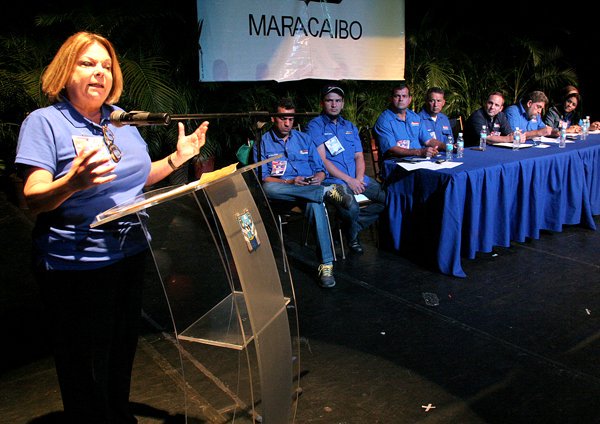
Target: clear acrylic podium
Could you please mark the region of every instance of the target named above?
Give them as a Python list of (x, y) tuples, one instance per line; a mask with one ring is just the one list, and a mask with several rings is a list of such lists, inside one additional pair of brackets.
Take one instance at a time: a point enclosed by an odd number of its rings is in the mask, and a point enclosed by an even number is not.
[(180, 370), (186, 418), (194, 416), (195, 401), (205, 417), (209, 409), (217, 422), (256, 422), (280, 424), (294, 421), (299, 379), (299, 355), (297, 318), (293, 285), (285, 254), (280, 248), (280, 238), (273, 215), (254, 170), (269, 160), (236, 170), (233, 164), (228, 174), (207, 183), (194, 182), (189, 184), (150, 191), (100, 214), (92, 226), (98, 226), (127, 215), (135, 214), (142, 224), (151, 250), (155, 269), (147, 280), (155, 280), (157, 285), (147, 281), (143, 313), (165, 336), (165, 341), (152, 345), (159, 352), (171, 341), (171, 351), (166, 346), (160, 355), (175, 369)]

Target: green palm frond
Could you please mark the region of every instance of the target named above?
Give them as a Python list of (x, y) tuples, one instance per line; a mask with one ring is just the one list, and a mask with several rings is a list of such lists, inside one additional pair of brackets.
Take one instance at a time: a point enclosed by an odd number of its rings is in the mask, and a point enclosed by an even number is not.
[(125, 87), (124, 92), (126, 101), (134, 110), (157, 111), (167, 111), (172, 110), (174, 105), (177, 104), (179, 95), (173, 87), (173, 83), (169, 77), (169, 64), (160, 58), (150, 57), (148, 58), (142, 58), (138, 61), (129, 60), (128, 58), (121, 58), (121, 64)]
[[(124, 2), (117, 8), (98, 9), (96, 5), (82, 5), (37, 16), (35, 29), (23, 36), (9, 35), (0, 37), (0, 142), (9, 137), (14, 142), (14, 126), (21, 122), (26, 113), (45, 104), (45, 99), (40, 92), (40, 75), (66, 37), (79, 30), (98, 32), (111, 40), (118, 52), (124, 76), (124, 91), (118, 105), (127, 110), (141, 110), (176, 114), (248, 112), (272, 109), (275, 102), (283, 93), (295, 100), (299, 111), (320, 111), (319, 89), (323, 81), (309, 80), (284, 83), (267, 82), (229, 83), (199, 83), (197, 72), (199, 29), (195, 18), (193, 24), (178, 8), (165, 11), (163, 3), (150, 1), (140, 13), (139, 4)], [(454, 30), (450, 21), (446, 26), (435, 23), (433, 9), (406, 36), (405, 79), (411, 88), (413, 98), (412, 109), (421, 109), (427, 88), (438, 86), (446, 90), (446, 115), (466, 117), (476, 110), (491, 90), (500, 90), (505, 93), (507, 104), (515, 101), (529, 90), (541, 88), (549, 94), (565, 84), (577, 84), (577, 75), (554, 42), (537, 41), (509, 36), (493, 39), (484, 35)], [(392, 81), (343, 81), (346, 91), (344, 116), (352, 121), (361, 129), (372, 126), (387, 104)], [(252, 121), (246, 118), (212, 120), (205, 155), (233, 152), (252, 135)], [(152, 157), (157, 158), (173, 150), (177, 135), (174, 124), (166, 127), (144, 127), (140, 129), (147, 142)], [(187, 131), (193, 130), (197, 121), (185, 121)]]

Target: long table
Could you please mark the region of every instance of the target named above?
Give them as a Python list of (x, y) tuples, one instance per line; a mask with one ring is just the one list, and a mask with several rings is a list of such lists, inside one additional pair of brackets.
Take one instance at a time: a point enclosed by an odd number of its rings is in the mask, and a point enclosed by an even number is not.
[(385, 160), (389, 232), (393, 248), (426, 264), (435, 266), (444, 274), (466, 278), (461, 262), (462, 256), (473, 260), (477, 252), (491, 252), (494, 246), (509, 247), (511, 241), (523, 242), (527, 238), (539, 239), (541, 230), (562, 231), (562, 226), (579, 224), (595, 230), (594, 215), (600, 214), (600, 135), (593, 134), (582, 140), (578, 139), (561, 150), (556, 143), (545, 149), (534, 147), (514, 151), (509, 148), (490, 146), (483, 152), (466, 148), (462, 159), (455, 159), (463, 164), (451, 169), (406, 171), (394, 160)]

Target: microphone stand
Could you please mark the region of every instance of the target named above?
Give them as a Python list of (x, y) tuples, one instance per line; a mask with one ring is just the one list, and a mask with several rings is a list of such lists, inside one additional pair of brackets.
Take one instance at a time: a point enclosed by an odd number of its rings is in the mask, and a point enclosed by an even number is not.
[[(311, 117), (318, 116), (321, 112), (305, 112), (283, 113), (273, 113), (265, 111), (248, 111), (250, 112), (230, 113), (219, 113), (197, 114), (180, 114), (170, 115), (171, 121), (196, 120), (206, 120), (226, 118), (243, 118), (254, 119), (253, 131), (257, 152), (257, 156), (260, 160), (261, 150), (261, 130), (264, 126), (266, 122), (264, 122), (272, 117)], [(259, 181), (262, 181), (262, 167), (257, 168)]]

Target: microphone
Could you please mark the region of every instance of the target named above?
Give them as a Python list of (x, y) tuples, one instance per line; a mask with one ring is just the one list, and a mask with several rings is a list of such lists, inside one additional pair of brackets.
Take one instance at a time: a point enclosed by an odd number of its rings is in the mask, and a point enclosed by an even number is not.
[(171, 117), (166, 113), (153, 113), (141, 111), (135, 111), (127, 112), (116, 110), (110, 113), (110, 122), (117, 127), (120, 127), (126, 125), (140, 126), (157, 125), (168, 125), (171, 121)]

